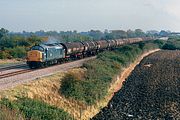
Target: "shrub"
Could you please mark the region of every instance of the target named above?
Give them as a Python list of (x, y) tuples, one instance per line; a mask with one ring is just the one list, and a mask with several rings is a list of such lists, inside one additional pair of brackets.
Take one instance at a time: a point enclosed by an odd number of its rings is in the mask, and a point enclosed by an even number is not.
[(0, 59), (6, 59), (11, 58), (9, 53), (7, 52), (9, 51), (0, 51)]
[(63, 78), (62, 82), (61, 93), (65, 95), (65, 96), (74, 97), (74, 99), (84, 100), (84, 91), (81, 81), (77, 80), (77, 78), (70, 74), (68, 74)]
[(171, 50), (175, 50), (176, 48), (174, 44), (170, 43), (166, 43), (162, 48), (162, 49)]
[(168, 41), (162, 48), (162, 49), (171, 50), (177, 50), (175, 49), (180, 50), (180, 39), (178, 38), (176, 39), (172, 39), (168, 40)]
[(2, 99), (2, 102), (1, 100), (0, 104), (5, 106), (13, 110), (17, 110), (23, 113), (26, 119), (39, 120), (56, 120), (58, 119), (65, 120), (69, 119), (68, 120), (72, 119), (69, 114), (65, 112), (61, 109), (57, 108), (53, 106), (51, 106), (41, 101), (37, 100), (35, 100), (27, 98), (19, 98), (15, 101), (10, 101), (7, 99)]
[(6, 50), (8, 50), (10, 55), (14, 58), (25, 58), (27, 52), (26, 51), (25, 47), (17, 47), (13, 48), (9, 48)]
[(3, 105), (0, 105), (0, 120), (25, 120), (24, 114), (23, 116), (18, 110), (14, 110), (10, 109)]
[(160, 49), (161, 48), (162, 48), (165, 43), (165, 41), (161, 40), (157, 40), (153, 41), (153, 43), (158, 45)]

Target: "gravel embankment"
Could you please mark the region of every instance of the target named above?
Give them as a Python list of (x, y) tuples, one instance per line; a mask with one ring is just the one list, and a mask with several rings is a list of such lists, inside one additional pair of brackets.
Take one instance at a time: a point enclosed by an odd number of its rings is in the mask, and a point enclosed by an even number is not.
[(151, 119), (155, 120), (159, 119), (168, 120), (180, 120), (180, 88), (179, 90), (180, 83), (180, 51), (159, 51), (149, 56), (144, 58), (139, 65), (137, 65), (135, 69), (124, 83), (122, 89), (117, 92), (109, 103), (107, 107), (103, 108), (93, 119), (94, 120), (135, 120), (142, 120)]
[(26, 73), (6, 78), (0, 79), (0, 90), (2, 90), (10, 88), (15, 86), (19, 84), (22, 84), (28, 82), (32, 80), (34, 80), (40, 77), (47, 76), (51, 75), (58, 72), (63, 72), (69, 70), (69, 69), (82, 66), (83, 63), (91, 59), (95, 59), (97, 57), (89, 57), (91, 58), (87, 58), (80, 60), (78, 60), (76, 61), (63, 64), (49, 67), (44, 69), (41, 69)]

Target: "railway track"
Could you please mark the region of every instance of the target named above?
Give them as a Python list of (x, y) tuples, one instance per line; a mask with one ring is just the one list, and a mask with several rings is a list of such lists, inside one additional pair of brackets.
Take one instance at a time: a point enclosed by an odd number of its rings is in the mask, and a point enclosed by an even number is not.
[(4, 74), (1, 75), (0, 73), (0, 79), (9, 77), (21, 74), (26, 73), (33, 71), (32, 69), (24, 69), (26, 70), (22, 70), (8, 73)]
[[(52, 66), (47, 67), (32, 69), (31, 69), (26, 65), (28, 64), (21, 64), (19, 65), (10, 66), (6, 67), (0, 68), (0, 79), (6, 78), (14, 76), (21, 74), (27, 73), (33, 71), (37, 70), (41, 70), (53, 67), (61, 64), (50, 65)], [(64, 63), (63, 63), (60, 65), (67, 64), (75, 61), (69, 61)], [(15, 70), (16, 68), (17, 70), (17, 71), (8, 72), (8, 70)], [(22, 70), (18, 70), (19, 68), (24, 68)], [(8, 73), (3, 73), (3, 72), (7, 72)]]
[[(41, 69), (41, 70), (44, 69), (48, 68), (49, 67), (34, 69), (29, 69), (31, 68), (16, 71), (3, 74), (4, 71), (13, 70), (14, 69), (21, 68), (25, 68), (28, 66), (25, 64), (20, 64), (22, 65), (18, 65), (6, 67), (0, 68), (0, 79), (6, 78), (14, 76), (21, 74), (27, 73), (33, 71)], [(72, 62), (73, 61), (68, 61), (70, 62), (62, 63), (64, 64)], [(49, 66), (52, 67), (57, 65), (51, 65), (53, 66)]]
[(0, 72), (8, 70), (10, 70), (14, 69), (27, 67), (27, 65), (25, 64), (19, 64), (21, 65), (17, 65), (5, 67), (0, 68)]
[(8, 73), (9, 70), (1, 72), (0, 73), (0, 91), (3, 90), (14, 87), (17, 85), (19, 85), (36, 79), (40, 77), (43, 77), (51, 75), (55, 73), (60, 72), (68, 71), (68, 70), (73, 68), (82, 66), (83, 63), (89, 60), (95, 59), (97, 57), (95, 56), (93, 57), (91, 57), (82, 59), (75, 61), (73, 61), (61, 64), (48, 67), (44, 68), (34, 69), (30, 69), (28, 68), (19, 70), (15, 72), (15, 71), (10, 72)]
[[(21, 74), (27, 73), (33, 71), (41, 69), (41, 70), (44, 69), (49, 68), (47, 67), (43, 68), (33, 69), (28, 68), (28, 67), (27, 64), (22, 64), (18, 65), (11, 66), (0, 68), (0, 79), (6, 78), (14, 76)], [(20, 70), (12, 72), (6, 73), (2, 73), (5, 71), (18, 69), (19, 68), (27, 68), (27, 69)], [(70, 62), (62, 63), (64, 64), (72, 62), (73, 61), (68, 61)], [(51, 67), (55, 66), (58, 64), (50, 66)]]

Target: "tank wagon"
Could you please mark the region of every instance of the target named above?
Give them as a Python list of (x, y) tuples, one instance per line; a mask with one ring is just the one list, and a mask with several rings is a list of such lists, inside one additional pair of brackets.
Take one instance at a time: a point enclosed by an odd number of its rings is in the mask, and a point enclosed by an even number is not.
[(96, 54), (99, 52), (110, 49), (113, 49), (122, 45), (135, 43), (146, 40), (152, 40), (152, 38), (128, 38), (126, 39), (105, 40), (92, 41), (76, 42), (59, 43), (49, 44), (42, 44), (33, 46), (30, 50), (27, 55), (27, 63), (30, 68), (37, 68), (51, 65), (61, 63), (70, 59), (74, 59), (81, 58), (88, 56), (91, 56)]
[(59, 43), (64, 47), (65, 51), (65, 57), (68, 58), (72, 58), (76, 57), (81, 56), (84, 50), (84, 45), (80, 42), (70, 42), (66, 43)]
[(84, 49), (83, 54), (84, 56), (88, 56), (95, 55), (97, 52), (97, 43), (94, 41), (85, 41), (81, 43), (84, 45)]

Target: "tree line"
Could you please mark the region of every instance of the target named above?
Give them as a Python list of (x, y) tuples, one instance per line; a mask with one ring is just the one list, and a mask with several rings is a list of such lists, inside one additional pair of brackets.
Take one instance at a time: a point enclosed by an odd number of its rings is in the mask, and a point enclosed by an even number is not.
[(0, 59), (4, 59), (19, 58), (25, 58), (27, 50), (33, 45), (37, 44), (42, 42), (42, 38), (37, 36), (31, 35), (33, 36), (26, 37), (18, 35), (15, 35), (9, 34), (9, 31), (3, 28), (1, 28), (0, 31)]
[(42, 30), (34, 32), (25, 32), (27, 31), (19, 32), (10, 32), (6, 29), (2, 28), (0, 30), (0, 59), (20, 58), (24, 58), (26, 57), (26, 53), (29, 49), (31, 46), (44, 42), (53, 42), (53, 40), (52, 39), (48, 39), (52, 37), (56, 39), (56, 42), (66, 42), (83, 41), (90, 40), (111, 39), (130, 38), (137, 37), (141, 37), (158, 36), (163, 35), (167, 36), (169, 32), (165, 31), (161, 32), (153, 31), (144, 32), (144, 31), (140, 29), (130, 30), (125, 31), (123, 30), (106, 30), (103, 32), (99, 30), (91, 30), (87, 32), (77, 32), (76, 30), (72, 31), (59, 31), (61, 32), (53, 31), (48, 31), (46, 32)]

